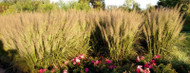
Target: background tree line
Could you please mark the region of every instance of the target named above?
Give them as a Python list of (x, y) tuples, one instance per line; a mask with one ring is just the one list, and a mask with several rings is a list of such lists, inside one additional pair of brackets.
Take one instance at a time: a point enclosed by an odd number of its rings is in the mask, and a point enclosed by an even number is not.
[[(58, 1), (60, 2), (54, 3), (50, 3), (50, 0), (2, 0), (0, 3), (0, 13), (8, 14), (16, 12), (25, 11), (33, 11), (31, 12), (38, 11), (44, 11), (42, 12), (50, 11), (54, 9), (63, 9), (68, 10), (66, 9), (74, 8), (80, 10), (88, 10), (92, 8), (97, 9), (107, 9), (118, 8), (127, 10), (131, 10), (135, 9), (143, 11), (141, 10), (140, 5), (133, 0), (125, 0), (125, 3), (121, 6), (120, 7), (114, 6), (107, 6), (106, 8), (105, 1), (106, 0), (80, 0), (77, 2), (71, 2), (67, 4), (63, 2), (63, 0)], [(186, 24), (190, 23), (190, 0), (159, 0), (156, 6), (151, 6), (146, 9), (150, 9), (154, 7), (163, 7), (161, 8), (170, 7), (175, 7), (177, 5), (183, 5), (181, 9), (181, 12), (186, 14), (185, 15), (184, 18), (186, 18)]]

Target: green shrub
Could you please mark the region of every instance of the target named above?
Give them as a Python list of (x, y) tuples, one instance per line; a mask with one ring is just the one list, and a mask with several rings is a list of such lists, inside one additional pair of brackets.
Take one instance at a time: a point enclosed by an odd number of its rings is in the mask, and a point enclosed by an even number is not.
[(37, 9), (37, 11), (47, 12), (48, 11), (54, 11), (52, 10), (57, 9), (56, 5), (52, 3), (53, 4), (40, 4)]
[(68, 3), (68, 4), (61, 1), (58, 3), (58, 7), (60, 7), (62, 9), (66, 10), (70, 9), (83, 10), (87, 10), (87, 11), (91, 9), (91, 7), (90, 7), (88, 2), (87, 1), (85, 2), (80, 3), (78, 2), (72, 1)]
[(157, 66), (156, 67), (154, 70), (155, 73), (177, 73), (173, 68), (172, 70), (172, 65), (170, 64), (166, 65), (160, 64)]

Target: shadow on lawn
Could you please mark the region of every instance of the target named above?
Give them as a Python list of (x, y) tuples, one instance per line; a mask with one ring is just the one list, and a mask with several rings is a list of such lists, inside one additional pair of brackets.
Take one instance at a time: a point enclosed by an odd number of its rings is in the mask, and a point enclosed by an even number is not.
[(177, 60), (173, 60), (169, 62), (169, 61), (164, 60), (158, 61), (158, 64), (162, 64), (161, 63), (165, 65), (170, 64), (171, 64), (173, 69), (175, 69), (176, 72), (181, 73), (189, 73), (190, 69), (190, 64), (188, 63), (184, 63), (186, 62), (179, 61), (176, 59)]
[(15, 50), (10, 50), (6, 51), (4, 48), (4, 45), (2, 41), (0, 39), (0, 68), (4, 69), (5, 71), (5, 73), (23, 73), (19, 70), (18, 69), (18, 68), (14, 66), (15, 62), (14, 61), (16, 54), (17, 54), (19, 53)]
[[(187, 53), (187, 55), (190, 55), (190, 24), (188, 23), (189, 24), (184, 24), (183, 28), (181, 33), (185, 33), (186, 39), (184, 42), (185, 45), (182, 49), (183, 51)], [(174, 68), (175, 68), (177, 72), (182, 73), (188, 73), (189, 70), (190, 72), (190, 60), (188, 64), (180, 61), (174, 61), (176, 62), (172, 62), (173, 69)], [(190, 56), (189, 57), (190, 59)]]

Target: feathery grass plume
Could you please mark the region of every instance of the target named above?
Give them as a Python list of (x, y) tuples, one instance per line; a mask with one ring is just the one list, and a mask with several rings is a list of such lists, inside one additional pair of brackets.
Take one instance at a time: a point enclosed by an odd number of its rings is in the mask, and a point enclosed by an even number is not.
[(180, 14), (180, 7), (177, 7), (173, 8), (169, 8), (161, 9), (163, 8), (153, 9), (147, 12), (147, 15), (144, 26), (143, 27), (144, 38), (145, 38), (149, 53), (153, 56), (154, 55), (161, 55), (165, 56), (171, 54), (175, 50), (179, 48), (179, 47), (176, 46), (181, 43), (183, 42), (181, 40), (185, 39), (184, 38), (184, 34), (180, 35), (180, 32), (182, 29), (184, 21), (182, 17), (183, 17), (183, 14)]
[(34, 67), (46, 67), (50, 65), (51, 64), (61, 65), (64, 61), (69, 60), (80, 54), (87, 54), (88, 49), (90, 49), (89, 42), (90, 38), (90, 34), (92, 29), (90, 22), (91, 21), (92, 21), (89, 15), (84, 11), (69, 10), (67, 11), (54, 11), (51, 13), (20, 13), (12, 15), (0, 16), (0, 29), (1, 37), (0, 37), (7, 48), (7, 50), (12, 49), (18, 50), (20, 58), (26, 62), (26, 66), (31, 70), (34, 71)]
[(134, 49), (134, 45), (138, 37), (139, 33), (138, 34), (140, 26), (142, 25), (143, 19), (142, 15), (140, 14), (136, 11), (132, 11), (130, 12), (122, 10), (111, 10), (109, 11), (99, 11), (99, 18), (96, 19), (97, 22), (97, 26), (100, 28), (102, 35), (108, 44), (108, 45), (110, 52), (110, 57), (117, 62), (122, 60), (126, 59), (132, 55), (135, 55), (136, 53)]

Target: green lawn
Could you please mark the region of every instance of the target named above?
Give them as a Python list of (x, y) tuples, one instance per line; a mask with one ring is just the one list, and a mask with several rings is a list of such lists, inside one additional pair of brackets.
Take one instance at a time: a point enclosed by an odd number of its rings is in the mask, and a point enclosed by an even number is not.
[(187, 48), (187, 53), (190, 54), (190, 32), (186, 32), (186, 35), (187, 39), (186, 37), (187, 42), (186, 40), (185, 45), (187, 46), (186, 50)]
[(189, 55), (190, 53), (190, 24), (185, 24), (187, 25), (184, 25), (182, 32), (186, 34), (186, 38), (184, 51), (186, 51)]

